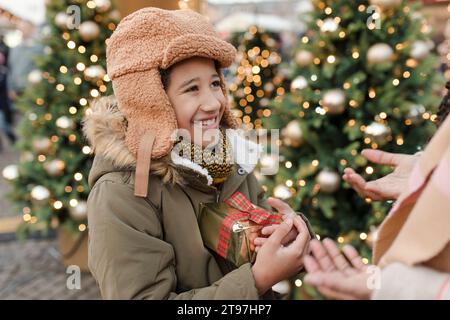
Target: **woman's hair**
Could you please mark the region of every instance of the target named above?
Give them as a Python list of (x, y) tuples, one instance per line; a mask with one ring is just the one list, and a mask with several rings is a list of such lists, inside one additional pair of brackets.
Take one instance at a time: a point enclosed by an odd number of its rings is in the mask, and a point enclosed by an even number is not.
[(447, 92), (442, 100), (437, 113), (437, 118), (436, 123), (438, 127), (442, 124), (448, 115), (450, 111), (450, 101), (449, 103), (450, 97), (450, 81), (448, 81), (445, 86), (447, 90)]
[[(171, 66), (167, 69), (159, 69), (162, 83), (163, 87), (166, 92), (169, 86), (171, 84), (169, 83), (170, 75), (172, 69), (176, 64)], [(216, 60), (214, 60), (214, 65), (216, 70), (219, 75), (220, 73), (220, 66), (218, 61)]]

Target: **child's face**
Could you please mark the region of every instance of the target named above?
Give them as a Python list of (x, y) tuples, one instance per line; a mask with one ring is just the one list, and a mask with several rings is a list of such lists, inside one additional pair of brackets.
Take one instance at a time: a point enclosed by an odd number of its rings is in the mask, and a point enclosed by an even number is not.
[[(226, 99), (220, 87), (220, 79), (212, 59), (195, 57), (180, 62), (173, 67), (169, 76), (169, 84), (167, 90), (167, 94), (176, 114), (179, 129), (184, 129), (188, 131), (192, 140), (204, 147), (206, 147), (212, 139), (207, 137), (208, 130), (215, 130), (208, 133), (216, 132), (223, 114), (226, 103)], [(204, 136), (202, 140), (197, 140), (198, 134), (194, 135), (194, 130)]]

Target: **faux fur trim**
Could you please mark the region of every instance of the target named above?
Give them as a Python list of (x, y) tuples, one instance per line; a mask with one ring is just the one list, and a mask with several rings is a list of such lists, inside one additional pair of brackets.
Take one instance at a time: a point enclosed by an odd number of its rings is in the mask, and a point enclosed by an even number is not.
[[(88, 112), (83, 121), (83, 131), (91, 146), (95, 154), (100, 155), (112, 162), (113, 166), (119, 169), (127, 168), (134, 169), (136, 164), (136, 160), (134, 156), (128, 149), (125, 143), (125, 135), (127, 128), (127, 123), (126, 119), (119, 109), (117, 101), (114, 96), (100, 98), (93, 101), (90, 106), (90, 112)], [(151, 163), (151, 172), (161, 177), (164, 183), (168, 183), (184, 185), (186, 181), (177, 169), (177, 166), (182, 166), (190, 169), (206, 177), (209, 186), (214, 181), (206, 169), (190, 160), (179, 156), (174, 151), (167, 155), (159, 159), (153, 159)], [(262, 146), (247, 139), (242, 136), (243, 131), (232, 129), (226, 129), (226, 133), (229, 140), (235, 162), (248, 173), (253, 171), (263, 150)]]

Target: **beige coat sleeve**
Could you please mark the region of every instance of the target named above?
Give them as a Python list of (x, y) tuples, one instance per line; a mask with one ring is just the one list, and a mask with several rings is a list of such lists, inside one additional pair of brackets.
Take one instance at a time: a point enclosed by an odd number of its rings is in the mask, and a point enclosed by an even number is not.
[(422, 266), (409, 266), (399, 263), (392, 263), (384, 268), (381, 273), (381, 278), (380, 287), (374, 290), (372, 297), (373, 300), (430, 300), (441, 299), (450, 300), (450, 274), (444, 273)]
[(187, 291), (179, 294), (175, 293), (177, 281), (173, 246), (162, 240), (163, 231), (156, 208), (145, 199), (134, 197), (132, 187), (127, 185), (111, 181), (98, 181), (89, 195), (88, 204), (89, 232), (89, 267), (99, 286), (103, 298), (108, 299), (259, 299), (250, 264), (246, 264), (228, 274), (210, 286)]

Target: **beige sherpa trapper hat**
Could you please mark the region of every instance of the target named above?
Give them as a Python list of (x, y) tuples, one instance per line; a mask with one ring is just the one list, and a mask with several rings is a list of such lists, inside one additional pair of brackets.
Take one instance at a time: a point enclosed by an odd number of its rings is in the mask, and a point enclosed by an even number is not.
[[(135, 184), (135, 196), (147, 197), (150, 166), (151, 159), (161, 158), (169, 153), (173, 146), (172, 134), (177, 128), (177, 122), (174, 110), (170, 103), (162, 84), (159, 69), (166, 69), (172, 65), (184, 59), (196, 56), (210, 58), (218, 61), (220, 67), (229, 67), (234, 60), (236, 51), (232, 45), (220, 39), (207, 19), (201, 15), (190, 10), (178, 10), (172, 11), (155, 8), (144, 8), (133, 13), (123, 19), (107, 42), (107, 69), (108, 75), (111, 80), (119, 108), (126, 117), (128, 124), (125, 141), (130, 152), (137, 158)], [(227, 105), (221, 123), (230, 128), (237, 128), (237, 122)], [(223, 93), (227, 96), (224, 79), (220, 73)]]

